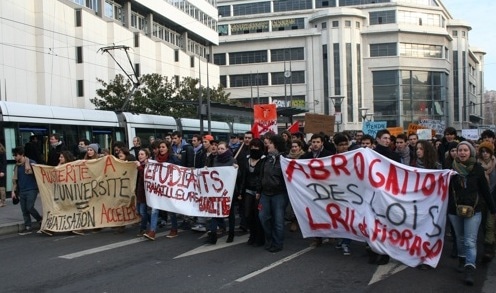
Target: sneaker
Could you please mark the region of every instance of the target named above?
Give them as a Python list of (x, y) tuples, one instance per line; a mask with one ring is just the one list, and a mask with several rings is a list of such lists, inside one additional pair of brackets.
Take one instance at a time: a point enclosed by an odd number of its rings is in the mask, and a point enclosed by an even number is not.
[(337, 249), (342, 249), (343, 247), (343, 245), (342, 241), (338, 241), (335, 247)]
[(342, 246), (343, 255), (346, 256), (347, 256), (351, 255), (351, 251), (348, 245), (344, 244), (340, 245)]
[(169, 238), (174, 238), (178, 236), (178, 234), (177, 229), (171, 229), (169, 233), (166, 237)]
[(149, 231), (144, 234), (142, 235), (146, 238), (150, 240), (155, 240), (155, 235), (156, 235), (155, 231)]
[(198, 224), (194, 226), (191, 229), (191, 230), (199, 232), (206, 232), (207, 230), (205, 226), (201, 224)]
[(27, 235), (32, 233), (32, 230), (30, 226), (27, 226), (17, 234), (22, 235)]
[(146, 232), (145, 230), (140, 230), (138, 234), (137, 233), (137, 237), (143, 237)]

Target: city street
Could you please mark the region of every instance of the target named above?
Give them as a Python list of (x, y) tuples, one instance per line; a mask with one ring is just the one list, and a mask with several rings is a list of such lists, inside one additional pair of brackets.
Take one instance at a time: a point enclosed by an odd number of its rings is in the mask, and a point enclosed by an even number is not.
[(343, 256), (331, 241), (317, 248), (309, 248), (310, 240), (301, 238), (299, 233), (287, 232), (284, 250), (277, 253), (269, 253), (262, 247), (253, 247), (246, 244), (247, 236), (239, 232), (233, 243), (225, 243), (226, 236), (219, 239), (217, 245), (204, 245), (204, 234), (191, 231), (182, 231), (176, 239), (165, 238), (166, 230), (160, 229), (156, 241), (149, 241), (136, 237), (137, 227), (128, 227), (124, 233), (118, 235), (111, 229), (79, 236), (68, 233), (57, 234), (52, 237), (35, 233), (24, 236), (13, 234), (1, 236), (1, 292), (141, 292), (277, 292), (472, 292), (493, 292), (494, 286), (487, 277), (494, 279), (494, 268), (488, 277), (488, 266), (478, 265), (475, 287), (466, 287), (461, 280), (463, 275), (455, 272), (456, 261), (446, 255), (451, 245), (448, 240), (444, 254), (438, 267), (432, 270), (422, 270), (407, 267), (394, 261), (380, 267), (368, 264), (363, 243), (352, 243), (352, 256)]

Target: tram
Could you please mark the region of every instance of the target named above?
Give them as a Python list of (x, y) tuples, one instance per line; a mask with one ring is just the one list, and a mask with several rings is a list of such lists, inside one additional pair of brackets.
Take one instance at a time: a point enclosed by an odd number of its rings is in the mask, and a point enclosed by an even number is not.
[[(14, 163), (12, 159), (12, 149), (18, 146), (24, 146), (32, 136), (36, 137), (42, 154), (46, 160), (49, 148), (49, 136), (54, 133), (60, 134), (62, 140), (70, 150), (75, 150), (80, 139), (86, 138), (93, 143), (98, 143), (101, 148), (110, 148), (115, 141), (122, 141), (131, 147), (133, 138), (137, 136), (146, 144), (150, 136), (161, 138), (167, 133), (177, 130), (182, 131), (185, 138), (189, 138), (194, 134), (200, 134), (200, 120), (196, 119), (182, 118), (176, 119), (169, 116), (164, 116), (123, 112), (118, 113), (111, 111), (95, 110), (28, 104), (14, 102), (0, 101), (0, 140), (4, 145), (7, 151), (7, 174), (12, 174)], [(217, 140), (227, 140), (230, 133), (243, 133), (251, 129), (250, 124), (211, 121), (211, 133)], [(11, 180), (7, 180), (7, 190), (11, 190)], [(204, 132), (207, 132), (207, 121), (204, 121)]]

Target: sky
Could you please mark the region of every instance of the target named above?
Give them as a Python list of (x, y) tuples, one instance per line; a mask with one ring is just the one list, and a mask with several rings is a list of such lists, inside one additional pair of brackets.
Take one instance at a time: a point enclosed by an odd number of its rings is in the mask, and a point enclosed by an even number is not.
[(486, 52), (484, 66), (485, 77), (484, 80), (484, 90), (496, 90), (496, 31), (494, 27), (494, 12), (496, 9), (496, 0), (441, 0), (444, 5), (453, 18), (467, 22), (473, 28), (469, 33), (469, 42), (470, 46), (479, 48)]

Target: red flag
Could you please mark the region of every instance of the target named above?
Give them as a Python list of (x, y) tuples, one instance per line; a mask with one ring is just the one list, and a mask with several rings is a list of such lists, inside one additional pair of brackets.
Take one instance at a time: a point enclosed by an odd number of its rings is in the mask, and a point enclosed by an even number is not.
[(299, 132), (299, 122), (297, 121), (295, 121), (287, 130), (292, 134)]
[(251, 131), (253, 134), (253, 138), (258, 138), (260, 137), (260, 133), (259, 133), (257, 124), (255, 122), (252, 126)]

